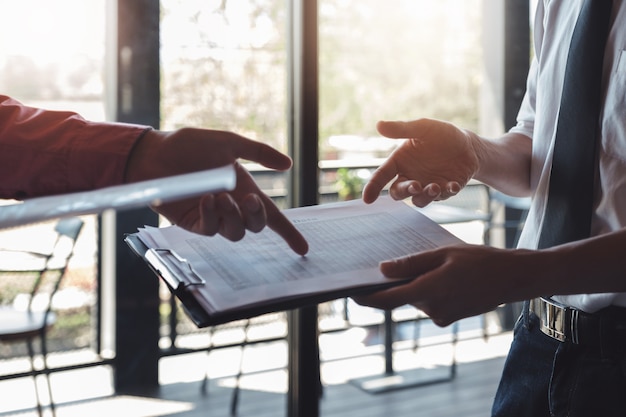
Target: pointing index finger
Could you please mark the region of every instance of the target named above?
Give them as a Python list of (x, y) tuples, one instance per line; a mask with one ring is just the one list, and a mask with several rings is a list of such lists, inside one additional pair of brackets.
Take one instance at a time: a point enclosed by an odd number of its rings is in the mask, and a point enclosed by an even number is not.
[(284, 154), (267, 144), (249, 139), (239, 135), (234, 134), (233, 138), (231, 139), (234, 143), (233, 149), (236, 158), (240, 158), (258, 163), (268, 168), (279, 170), (288, 170), (292, 165), (292, 161), (290, 157)]
[(268, 213), (268, 226), (283, 238), (293, 251), (300, 255), (305, 255), (308, 251), (309, 248), (308, 243), (304, 237), (291, 221), (278, 211)]
[(309, 249), (309, 245), (305, 238), (290, 220), (278, 209), (267, 195), (263, 194), (259, 195), (262, 199), (267, 215), (267, 226), (283, 238), (283, 239), (293, 251), (300, 255), (305, 255)]

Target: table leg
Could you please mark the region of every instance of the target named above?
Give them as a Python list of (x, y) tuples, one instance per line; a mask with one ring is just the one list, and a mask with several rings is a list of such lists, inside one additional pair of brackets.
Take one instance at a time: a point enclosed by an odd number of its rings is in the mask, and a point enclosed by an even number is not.
[(320, 366), (318, 336), (318, 321), (317, 306), (302, 308), (288, 312), (288, 328), (289, 360), (289, 385), (287, 411), (287, 417), (319, 417), (319, 404), (321, 393)]

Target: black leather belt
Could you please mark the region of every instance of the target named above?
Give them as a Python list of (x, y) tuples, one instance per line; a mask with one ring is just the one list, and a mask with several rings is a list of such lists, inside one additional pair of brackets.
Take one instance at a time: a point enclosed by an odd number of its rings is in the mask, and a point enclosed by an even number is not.
[(609, 307), (593, 314), (586, 313), (577, 309), (565, 306), (546, 298), (538, 298), (530, 300), (529, 311), (537, 316), (540, 321), (540, 328), (543, 333), (559, 341), (588, 346), (614, 346), (626, 348), (626, 308), (614, 307)]

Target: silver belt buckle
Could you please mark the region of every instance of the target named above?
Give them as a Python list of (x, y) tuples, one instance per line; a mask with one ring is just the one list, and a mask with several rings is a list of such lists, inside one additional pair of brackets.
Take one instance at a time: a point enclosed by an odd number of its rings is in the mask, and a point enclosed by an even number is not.
[(543, 298), (538, 299), (533, 299), (531, 309), (540, 318), (540, 328), (543, 333), (562, 342), (567, 341), (567, 330), (569, 327), (571, 338), (571, 343), (578, 344), (576, 322), (578, 311), (559, 304), (553, 301)]

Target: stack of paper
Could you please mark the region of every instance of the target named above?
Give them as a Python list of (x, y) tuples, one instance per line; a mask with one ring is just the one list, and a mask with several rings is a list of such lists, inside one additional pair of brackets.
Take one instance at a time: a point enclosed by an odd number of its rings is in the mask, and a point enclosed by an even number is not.
[(378, 266), (381, 261), (447, 245), (461, 243), (459, 239), (407, 204), (384, 197), (371, 205), (366, 205), (359, 200), (292, 209), (283, 211), (309, 241), (310, 249), (306, 256), (298, 256), (272, 231), (267, 228), (259, 234), (248, 233), (242, 241), (231, 242), (219, 236), (210, 237), (193, 234), (175, 226), (164, 228), (145, 228), (127, 238), (129, 244), (168, 285), (181, 300), (197, 325), (202, 327), (271, 312), (295, 308), (400, 284), (403, 280), (385, 278), (380, 272)]

